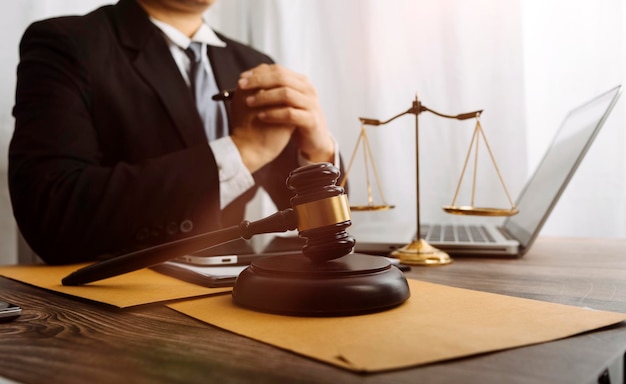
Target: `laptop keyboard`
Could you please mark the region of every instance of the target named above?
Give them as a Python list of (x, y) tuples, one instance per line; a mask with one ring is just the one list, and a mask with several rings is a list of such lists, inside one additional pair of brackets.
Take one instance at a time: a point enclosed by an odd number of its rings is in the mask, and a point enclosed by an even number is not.
[(451, 225), (423, 225), (421, 228), (421, 234), (424, 239), (429, 242), (462, 242), (485, 243), (492, 243), (496, 240), (491, 236), (483, 225)]

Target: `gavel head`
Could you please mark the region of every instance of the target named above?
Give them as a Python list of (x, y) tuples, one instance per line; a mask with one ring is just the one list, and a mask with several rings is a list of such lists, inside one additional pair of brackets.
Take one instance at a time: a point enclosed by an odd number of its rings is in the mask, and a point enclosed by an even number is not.
[(323, 262), (341, 257), (350, 253), (354, 247), (355, 241), (345, 230), (351, 223), (349, 204), (343, 188), (336, 184), (340, 174), (339, 170), (330, 163), (318, 163), (298, 168), (291, 172), (287, 180), (287, 186), (296, 193), (291, 200), (291, 204), (297, 216), (299, 236), (307, 240), (302, 253), (313, 262)]

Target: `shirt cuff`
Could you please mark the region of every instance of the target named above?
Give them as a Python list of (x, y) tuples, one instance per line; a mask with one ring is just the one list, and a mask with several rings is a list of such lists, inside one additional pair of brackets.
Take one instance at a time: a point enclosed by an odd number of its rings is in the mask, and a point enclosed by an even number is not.
[(222, 209), (246, 191), (254, 186), (255, 182), (251, 174), (244, 164), (239, 152), (229, 136), (227, 136), (210, 142), (209, 145), (214, 154), (218, 169), (220, 185), (220, 205)]

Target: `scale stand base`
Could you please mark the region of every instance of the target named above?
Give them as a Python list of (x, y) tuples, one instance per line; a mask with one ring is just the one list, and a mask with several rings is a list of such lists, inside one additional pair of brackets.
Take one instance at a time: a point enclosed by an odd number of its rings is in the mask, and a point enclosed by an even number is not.
[(453, 261), (448, 254), (432, 246), (423, 239), (416, 240), (409, 244), (392, 252), (391, 257), (398, 258), (401, 264), (411, 265), (432, 266), (445, 265), (449, 264)]
[(410, 295), (408, 284), (402, 272), (383, 257), (360, 254), (349, 254), (337, 259), (318, 263), (311, 262), (305, 255), (286, 255), (270, 256), (256, 260), (238, 276), (232, 293), (234, 302), (243, 307), (257, 311), (284, 315), (320, 317), (357, 315), (382, 311), (398, 306), (408, 299)]

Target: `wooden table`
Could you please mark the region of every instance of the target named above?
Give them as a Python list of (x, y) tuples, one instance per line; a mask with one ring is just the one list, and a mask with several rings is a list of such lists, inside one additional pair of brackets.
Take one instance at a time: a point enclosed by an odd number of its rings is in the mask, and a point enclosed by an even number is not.
[[(18, 320), (0, 325), (0, 377), (25, 383), (144, 383), (167, 382), (193, 383), (488, 383), (602, 383), (610, 373), (611, 383), (623, 383), (626, 345), (626, 324), (554, 342), (409, 369), (367, 375), (357, 374), (230, 333), (187, 317), (159, 304), (122, 309), (52, 293), (0, 277), (0, 300), (13, 302), (23, 307), (23, 314)], [(426, 268), (413, 267), (408, 277), (447, 285), (597, 309), (626, 312), (626, 239), (561, 239), (541, 238), (523, 259), (488, 259), (458, 258), (449, 266)]]

